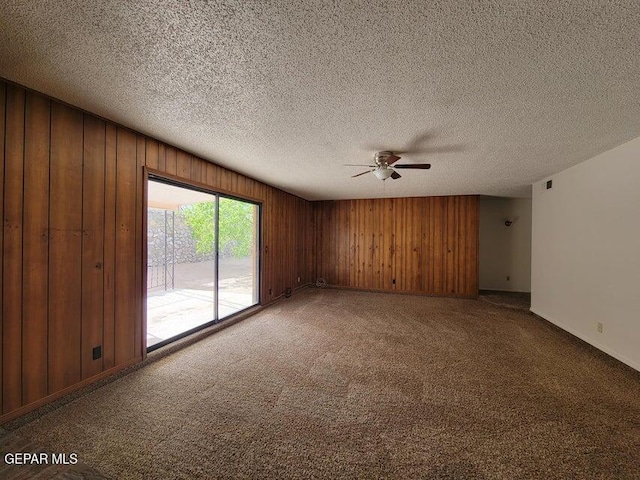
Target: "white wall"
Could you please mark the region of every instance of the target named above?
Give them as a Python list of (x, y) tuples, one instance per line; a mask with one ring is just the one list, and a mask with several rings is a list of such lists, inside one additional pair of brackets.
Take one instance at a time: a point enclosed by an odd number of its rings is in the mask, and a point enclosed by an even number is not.
[[(640, 137), (548, 178), (553, 180), (552, 190), (544, 189), (546, 180), (533, 185), (532, 280), (532, 311), (634, 368), (640, 371)], [(597, 322), (603, 323), (603, 333), (597, 331)]]
[[(479, 230), (479, 285), (481, 290), (495, 290), (525, 292), (531, 292), (531, 246), (532, 224), (532, 200), (527, 198), (514, 198), (488, 197), (482, 196), (479, 202)], [(510, 227), (504, 226), (507, 218), (516, 220)]]

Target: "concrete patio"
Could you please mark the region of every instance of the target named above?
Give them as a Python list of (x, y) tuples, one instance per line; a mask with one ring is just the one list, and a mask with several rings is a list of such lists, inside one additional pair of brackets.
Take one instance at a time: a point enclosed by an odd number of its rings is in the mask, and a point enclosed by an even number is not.
[[(147, 348), (187, 331), (214, 320), (215, 312), (214, 306), (215, 264), (213, 260), (195, 263), (175, 265), (175, 273), (174, 288), (165, 290), (163, 286), (147, 290)], [(252, 258), (221, 258), (219, 268), (218, 313), (220, 320), (257, 303), (257, 297), (254, 287)]]

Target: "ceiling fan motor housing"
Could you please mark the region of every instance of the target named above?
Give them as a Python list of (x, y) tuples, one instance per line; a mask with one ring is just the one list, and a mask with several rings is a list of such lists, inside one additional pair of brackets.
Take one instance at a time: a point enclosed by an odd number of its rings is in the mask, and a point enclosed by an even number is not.
[(381, 151), (375, 153), (374, 158), (376, 164), (379, 165), (387, 164), (387, 159), (394, 154), (390, 151)]

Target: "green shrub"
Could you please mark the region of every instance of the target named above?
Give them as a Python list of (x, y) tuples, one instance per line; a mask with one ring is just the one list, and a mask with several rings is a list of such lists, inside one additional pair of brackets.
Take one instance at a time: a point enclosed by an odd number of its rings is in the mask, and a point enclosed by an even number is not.
[[(238, 258), (250, 256), (253, 247), (254, 217), (254, 205), (248, 203), (226, 198), (220, 198), (219, 212), (220, 216), (219, 229), (219, 254), (228, 254)], [(203, 202), (180, 207), (180, 213), (190, 227), (195, 240), (198, 253), (206, 254), (214, 252), (215, 242), (215, 202)]]

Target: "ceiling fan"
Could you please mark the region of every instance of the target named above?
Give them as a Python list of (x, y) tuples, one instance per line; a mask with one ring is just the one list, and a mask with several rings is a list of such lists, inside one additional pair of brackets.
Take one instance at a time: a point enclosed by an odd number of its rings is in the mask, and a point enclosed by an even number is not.
[(345, 164), (345, 166), (365, 166), (372, 169), (352, 176), (354, 178), (371, 172), (379, 179), (384, 181), (388, 178), (396, 179), (401, 178), (401, 175), (393, 169), (430, 169), (432, 165), (427, 163), (419, 164), (395, 164), (401, 157), (390, 151), (380, 151), (375, 153), (374, 158), (374, 165), (354, 164)]

